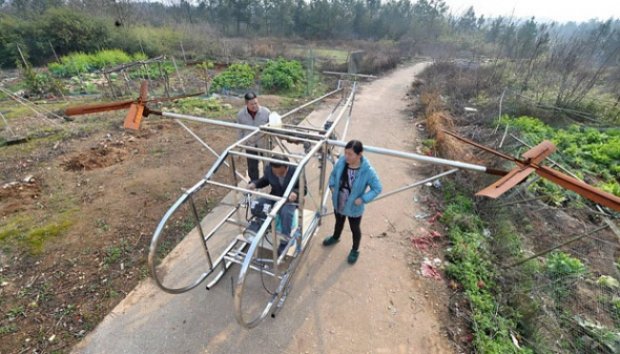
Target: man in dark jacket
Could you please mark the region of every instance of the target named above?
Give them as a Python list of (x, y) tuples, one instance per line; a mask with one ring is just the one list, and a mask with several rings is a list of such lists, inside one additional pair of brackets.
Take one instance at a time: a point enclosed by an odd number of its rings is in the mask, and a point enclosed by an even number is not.
[[(249, 189), (263, 188), (267, 186), (271, 186), (271, 195), (282, 197), (294, 174), (295, 174), (296, 168), (283, 163), (271, 162), (265, 167), (263, 177), (252, 181), (248, 186)], [(298, 201), (299, 191), (299, 181), (295, 181), (293, 189), (288, 198), (288, 202), (283, 205), (278, 214), (281, 221), (281, 231), (287, 238), (291, 236), (291, 228), (293, 224), (294, 212), (297, 207), (295, 203)], [(284, 161), (289, 161), (285, 158), (281, 158), (277, 157), (275, 158)], [(307, 192), (307, 188), (304, 186), (304, 196)], [(274, 203), (270, 201), (264, 201), (272, 204)]]

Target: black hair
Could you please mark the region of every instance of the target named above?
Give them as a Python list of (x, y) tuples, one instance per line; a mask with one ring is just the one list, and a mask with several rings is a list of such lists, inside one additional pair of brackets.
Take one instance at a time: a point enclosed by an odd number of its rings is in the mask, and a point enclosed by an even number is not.
[[(271, 157), (276, 160), (284, 161), (288, 162), (289, 160), (287, 157), (278, 155), (275, 155)], [(275, 162), (270, 162), (270, 166), (275, 168), (279, 168), (285, 166), (286, 166), (286, 164)]]
[(257, 96), (255, 92), (251, 91), (249, 92), (247, 92), (244, 96), (246, 102), (254, 99), (258, 97)]
[(345, 149), (351, 149), (358, 155), (363, 152), (363, 145), (361, 141), (357, 140), (351, 140), (346, 144)]

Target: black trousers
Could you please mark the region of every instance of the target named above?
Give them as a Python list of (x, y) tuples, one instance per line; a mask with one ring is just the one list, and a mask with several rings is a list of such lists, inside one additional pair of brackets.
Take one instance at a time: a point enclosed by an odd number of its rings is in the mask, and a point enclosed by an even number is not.
[(360, 245), (361, 239), (361, 230), (360, 226), (362, 217), (349, 217), (336, 213), (335, 214), (336, 220), (335, 227), (333, 235), (334, 238), (339, 239), (343, 230), (345, 221), (348, 217), (350, 229), (352, 233), (353, 243), (352, 249), (356, 251), (358, 250)]
[[(260, 178), (259, 173), (259, 160), (248, 157), (247, 160), (248, 175), (250, 179), (250, 181), (254, 181)], [(258, 152), (246, 150), (246, 153), (254, 155), (259, 155), (259, 153)]]

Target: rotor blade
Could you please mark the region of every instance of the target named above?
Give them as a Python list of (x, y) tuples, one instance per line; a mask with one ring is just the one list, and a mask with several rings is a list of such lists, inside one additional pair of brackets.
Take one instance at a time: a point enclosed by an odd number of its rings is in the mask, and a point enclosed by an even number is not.
[(545, 140), (536, 146), (525, 152), (522, 156), (526, 159), (524, 163), (516, 162), (519, 166), (515, 168), (499, 180), (487, 187), (479, 191), (476, 195), (481, 196), (485, 196), (493, 199), (497, 198), (510, 189), (523, 181), (533, 172), (538, 168), (538, 164), (555, 151), (555, 145), (550, 142)]
[(526, 159), (526, 163), (533, 164), (537, 164), (541, 163), (544, 159), (553, 153), (556, 149), (555, 145), (551, 141), (545, 140), (521, 155)]
[(527, 178), (530, 174), (536, 170), (535, 168), (531, 167), (518, 167), (508, 172), (509, 173), (504, 176), (498, 180), (494, 183), (476, 193), (476, 196), (485, 196), (493, 199), (497, 198), (507, 191)]
[(130, 100), (126, 101), (114, 102), (100, 104), (86, 105), (66, 108), (64, 113), (68, 116), (79, 115), (94, 113), (125, 109), (129, 107), (135, 100)]
[(589, 185), (582, 181), (545, 166), (541, 166), (536, 169), (536, 173), (542, 177), (565, 188), (575, 192), (586, 198), (616, 211), (620, 211), (620, 198), (612, 194), (608, 193)]
[(144, 81), (141, 83), (139, 100), (141, 102), (146, 102), (148, 97), (148, 81)]
[(124, 122), (124, 128), (128, 129), (137, 130), (139, 129), (145, 107), (144, 105), (136, 103), (132, 103), (130, 107)]

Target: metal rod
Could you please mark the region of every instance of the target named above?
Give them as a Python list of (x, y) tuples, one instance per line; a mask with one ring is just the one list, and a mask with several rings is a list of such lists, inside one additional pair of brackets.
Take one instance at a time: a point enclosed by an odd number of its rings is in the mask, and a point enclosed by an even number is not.
[(292, 166), (297, 166), (297, 163), (293, 162), (275, 159), (264, 156), (245, 153), (243, 152), (231, 150), (228, 154), (242, 156), (249, 158), (256, 159), (254, 160), (264, 161), (281, 164)]
[(11, 134), (13, 138), (16, 138), (17, 136), (11, 128), (7, 120), (4, 115), (0, 111), (0, 117), (4, 122), (7, 129)]
[(351, 76), (365, 78), (371, 78), (373, 79), (378, 77), (374, 75), (360, 74), (354, 74), (342, 72), (327, 71), (323, 71), (323, 74), (332, 75), (347, 76)]
[(332, 134), (336, 128), (350, 104), (352, 104), (352, 99), (353, 99), (356, 88), (356, 83), (354, 83), (350, 94), (341, 111), (338, 115), (334, 120), (332, 125), (324, 135), (324, 137), (329, 138)]
[(274, 273), (277, 277), (279, 274), (278, 256), (277, 252), (279, 248), (279, 236), (277, 232), (276, 223), (276, 218), (273, 218), (271, 224), (272, 242), (273, 240), (272, 249), (272, 257)]
[[(320, 163), (319, 188), (319, 197), (320, 199), (319, 212), (320, 216), (324, 211), (324, 208), (328, 194), (328, 188), (326, 188), (326, 172), (327, 162), (328, 148), (328, 144), (324, 144), (322, 148), (322, 155), (321, 153), (322, 158)], [(322, 222), (322, 216), (319, 220), (319, 226)]]
[(340, 92), (343, 88), (338, 88), (322, 96), (304, 104), (288, 112), (284, 113), (281, 117), (281, 119), (283, 119), (288, 116), (295, 113), (308, 106), (326, 98), (336, 93)]
[[(395, 150), (370, 146), (364, 146), (364, 150), (373, 153), (382, 154), (395, 157), (425, 162), (471, 170), (481, 172), (487, 172), (487, 167), (480, 165), (456, 161), (445, 159), (426, 156), (413, 153), (403, 152)], [(347, 143), (336, 140), (327, 140), (327, 143), (334, 146), (344, 147)]]
[(552, 251), (574, 242), (579, 240), (592, 234), (600, 231), (609, 227), (610, 226), (606, 224), (606, 225), (599, 227), (595, 229), (579, 235), (572, 238), (560, 244), (540, 252), (534, 255), (505, 267), (506, 268), (511, 268), (529, 261), (536, 258), (544, 255)]
[(271, 132), (266, 132), (264, 133), (274, 137), (278, 137), (288, 141), (291, 142), (297, 141), (306, 142), (313, 144), (315, 144), (319, 141), (315, 140), (312, 140), (304, 138), (298, 137), (293, 136), (281, 133)]
[(192, 210), (201, 239), (203, 242), (204, 247), (209, 264), (210, 269), (213, 269), (213, 264), (204, 233), (202, 227), (200, 218), (193, 199), (193, 194), (189, 194), (189, 199)]
[[(193, 137), (209, 151), (217, 158), (219, 158), (220, 157), (217, 152), (213, 149), (196, 134), (188, 127), (182, 122), (178, 119), (174, 119), (174, 121), (180, 125), (182, 127)], [(242, 180), (247, 181), (246, 178), (233, 168), (233, 169), (239, 178), (240, 177)], [(227, 167), (231, 167), (230, 166), (226, 161), (223, 162)]]
[(310, 133), (306, 132), (296, 131), (291, 131), (291, 129), (285, 129), (269, 126), (264, 125), (259, 128), (263, 131), (270, 132), (283, 133), (290, 134), (293, 136), (299, 136), (307, 138), (315, 139), (319, 139), (323, 137), (320, 135)]
[(170, 118), (180, 119), (212, 124), (227, 127), (233, 128), (253, 131), (255, 130), (259, 130), (259, 127), (229, 122), (199, 117), (188, 115), (169, 112), (162, 112), (162, 116)]
[(247, 150), (266, 153), (267, 154), (272, 154), (279, 155), (291, 158), (299, 159), (303, 158), (303, 155), (295, 155), (290, 153), (284, 152), (279, 152), (274, 150), (270, 150), (244, 145), (237, 145), (238, 148), (241, 148), (247, 151)]
[(282, 127), (294, 129), (301, 129), (305, 130), (318, 132), (321, 133), (325, 133), (326, 131), (325, 129), (319, 128), (310, 127), (304, 126), (300, 126), (288, 124), (282, 124)]
[(239, 187), (237, 187), (210, 180), (206, 180), (205, 179), (206, 183), (213, 185), (230, 189), (244, 193), (248, 193), (262, 197), (270, 200), (277, 201), (275, 202), (280, 201), (284, 199), (283, 197), (279, 197), (268, 194)]
[(455, 168), (450, 170), (428, 178), (403, 187), (399, 188), (395, 190), (381, 195), (372, 200), (371, 202), (375, 202), (386, 197), (393, 195), (398, 193), (418, 186), (438, 179), (445, 176), (455, 173), (460, 170)]
[(205, 243), (226, 223), (229, 219), (238, 209), (239, 208), (233, 208), (219, 223), (204, 237)]

